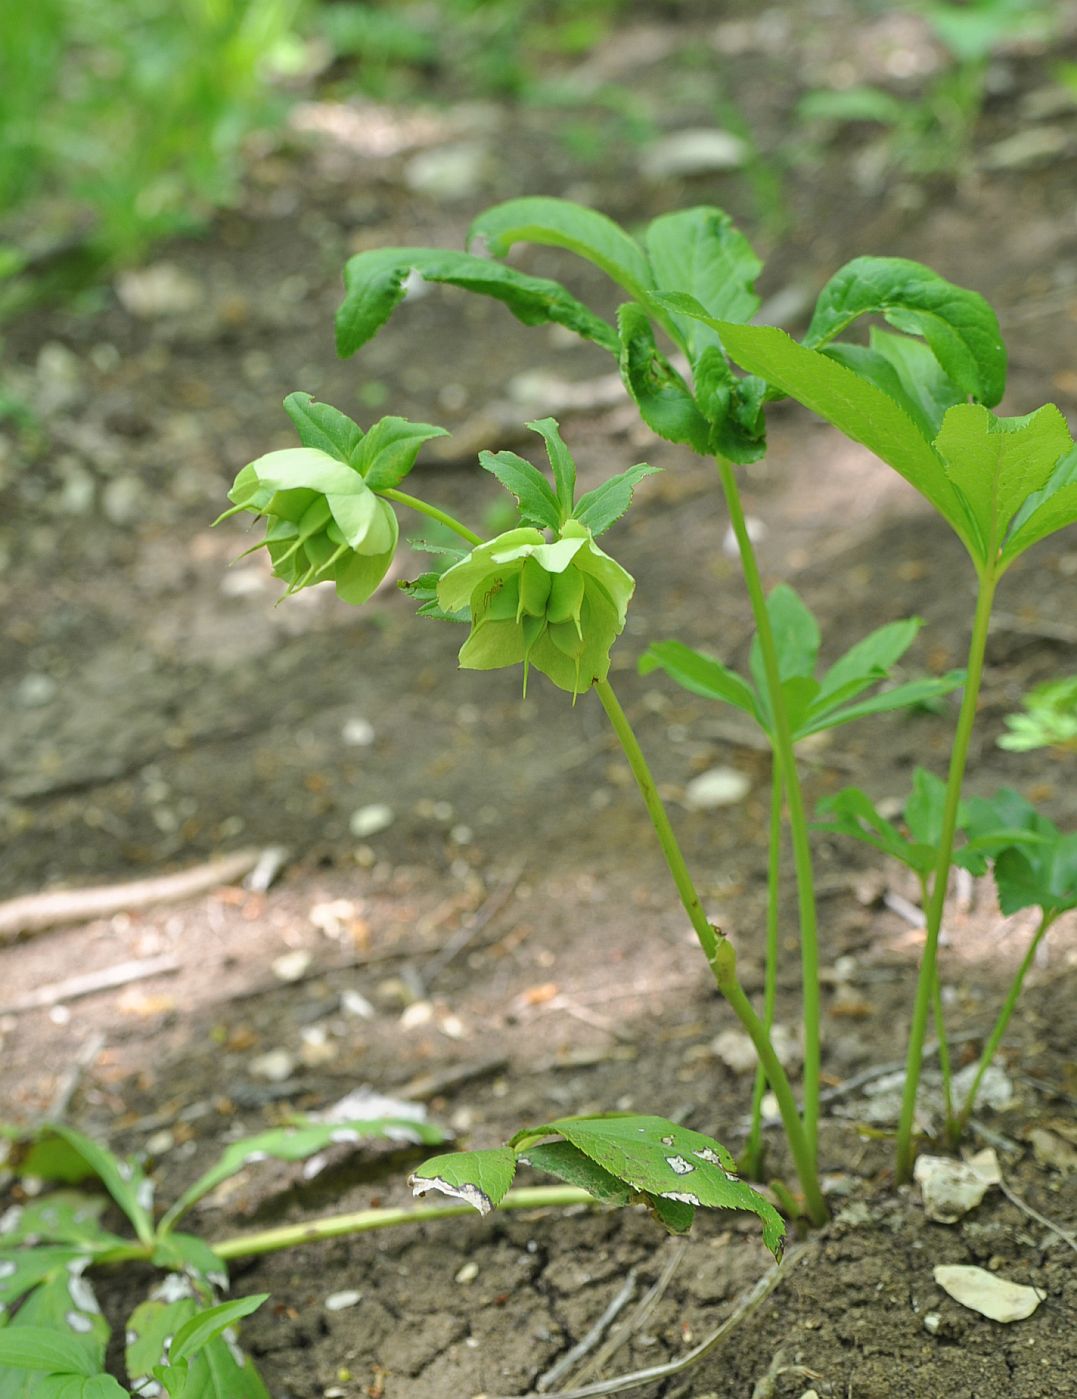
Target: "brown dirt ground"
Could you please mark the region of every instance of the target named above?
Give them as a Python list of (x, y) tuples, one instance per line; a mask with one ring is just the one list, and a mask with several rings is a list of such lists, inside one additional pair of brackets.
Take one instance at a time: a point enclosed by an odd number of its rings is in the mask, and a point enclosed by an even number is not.
[[(492, 492), (475, 479), (472, 446), (511, 445), (485, 415), (513, 377), (538, 368), (574, 381), (610, 372), (603, 355), (518, 326), (500, 309), (432, 290), (349, 365), (334, 363), (328, 334), (340, 262), (351, 248), (408, 242), (458, 246), (473, 209), (517, 192), (567, 192), (627, 218), (713, 200), (752, 224), (749, 186), (737, 175), (641, 185), (632, 147), (613, 145), (602, 167), (569, 167), (540, 110), (483, 108), (490, 169), (472, 200), (447, 204), (407, 191), (400, 178), (408, 134), (397, 113), (375, 114), (402, 149), (371, 155), (327, 136), (258, 159), (244, 203), (205, 237), (162, 252), (199, 291), (185, 311), (139, 319), (109, 292), (80, 311), (37, 313), (9, 329), (13, 363), (41, 418), (9, 443), (0, 698), (10, 731), (3, 762), (3, 893), (145, 875), (246, 844), (287, 846), (285, 873), (266, 895), (235, 889), (43, 935), (0, 952), (1, 1111), (25, 1120), (45, 1111), (81, 1048), (105, 1037), (77, 1080), (71, 1119), (128, 1150), (155, 1139), (163, 1199), (184, 1187), (224, 1141), (362, 1085), (427, 1103), (432, 1117), (481, 1146), (554, 1113), (617, 1107), (666, 1112), (737, 1145), (751, 1083), (720, 1065), (711, 1043), (732, 1017), (713, 993), (598, 705), (537, 684), (522, 704), (516, 675), (454, 672), (455, 631), (410, 620), (411, 604), (390, 590), (357, 612), (316, 591), (274, 610), (275, 586), (256, 560), (228, 573), (238, 535), (206, 528), (239, 464), (292, 438), (277, 402), (295, 386), (370, 418), (375, 405), (456, 428), (459, 445), (415, 478), (448, 506), (479, 520)], [(855, 1115), (827, 1119), (820, 1149), (837, 1216), (753, 1320), (691, 1374), (641, 1391), (645, 1399), (818, 1393), (861, 1399), (1062, 1399), (1077, 1375), (1069, 1249), (996, 1191), (957, 1227), (927, 1223), (915, 1192), (893, 1187), (887, 1145), (857, 1133)], [(521, 1393), (589, 1328), (634, 1268), (641, 1292), (680, 1246), (630, 1212), (446, 1223), (309, 1248), (236, 1267), (237, 1287), (274, 1294), (245, 1332), (276, 1399), (341, 1394), (413, 1399)], [(560, 415), (586, 482), (644, 457), (667, 468), (608, 542), (640, 584), (614, 677), (667, 793), (709, 909), (736, 941), (748, 989), (761, 986), (767, 759), (729, 716), (634, 669), (647, 640), (675, 635), (743, 664), (751, 627), (707, 464), (649, 439), (621, 406)], [(845, 258), (864, 251), (910, 255), (993, 297), (1012, 351), (1008, 412), (1052, 400), (1077, 409), (1072, 159), (925, 182), (850, 177), (870, 165), (862, 132), (787, 172), (789, 227), (770, 247), (765, 293), (818, 284)], [(910, 665), (938, 672), (961, 662), (974, 580), (957, 544), (882, 467), (791, 407), (777, 406), (767, 463), (745, 473), (747, 508), (767, 525), (760, 549), (769, 581), (791, 578), (821, 619), (828, 656), (880, 623), (916, 612), (927, 621)], [(899, 1057), (920, 937), (877, 899), (884, 886), (912, 892), (859, 851), (818, 840), (827, 1004), (827, 1084)], [(1027, 686), (1074, 668), (1074, 540), (1048, 540), (1005, 582), (992, 641), (973, 771), (976, 791), (1015, 784), (1072, 823), (1074, 770), (1060, 756), (1004, 754), (993, 742)], [(1012, 1191), (1063, 1227), (1073, 1228), (1073, 1180), (1033, 1156), (1028, 1133), (1073, 1111), (1072, 1010), (1077, 942), (1072, 924), (1057, 928), (1003, 1051), (1015, 1100), (986, 1118)], [(894, 41), (880, 21), (845, 22), (837, 7), (822, 22), (731, 18), (721, 32), (763, 146), (788, 122), (791, 71), (807, 84), (832, 61), (867, 75)], [(769, 1261), (748, 1221), (701, 1218), (658, 1309), (606, 1368), (613, 1374), (675, 1355), (716, 1325)], [(404, 1200), (409, 1153), (385, 1148), (352, 1153), (312, 1183), (287, 1168), (262, 1168), (195, 1221), (211, 1240), (262, 1223)], [(846, 729), (805, 756), (810, 800), (853, 781), (880, 797), (902, 795), (915, 762), (943, 769), (955, 711)], [(942, 971), (954, 1032), (983, 1033), (1021, 950), (1028, 924), (1001, 920), (986, 889), (954, 903)], [(641, 61), (662, 35), (680, 53), (715, 33), (690, 14), (612, 44), (606, 63), (663, 102), (669, 127), (714, 119), (680, 67)], [(1047, 1293), (1033, 1319), (1004, 1328), (957, 1307), (931, 1281), (936, 1262), (977, 1262)], [(166, 952), (176, 971), (50, 1010), (12, 1010), (35, 987)], [(1009, 55), (981, 127), (983, 149), (1012, 133), (1061, 50)], [(711, 814), (678, 809), (686, 781), (719, 762), (742, 769), (753, 783), (743, 804)], [(491, 914), (466, 952), (435, 975), (423, 971), (471, 912)], [(537, 251), (526, 260), (607, 308), (602, 284)], [(375, 802), (392, 807), (394, 824), (362, 843), (349, 834), (351, 813)], [(253, 1057), (281, 1047), (295, 1064), (281, 1085), (251, 1073)], [(295, 950), (311, 954), (303, 981), (282, 985), (270, 963)], [(780, 1017), (796, 1026), (795, 967), (784, 972)], [(325, 1296), (352, 1286), (363, 1293), (354, 1309), (326, 1312)], [(345, 991), (368, 998), (373, 1019), (347, 1014)], [(361, 719), (373, 741), (350, 745)]]

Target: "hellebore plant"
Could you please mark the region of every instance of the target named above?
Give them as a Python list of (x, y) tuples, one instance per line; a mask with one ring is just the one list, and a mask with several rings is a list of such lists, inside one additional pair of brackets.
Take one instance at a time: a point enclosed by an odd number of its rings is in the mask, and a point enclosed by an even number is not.
[[(485, 254), (416, 248), (370, 250), (349, 259), (336, 327), (339, 353), (349, 356), (380, 330), (403, 300), (411, 274), (499, 299), (524, 324), (556, 323), (611, 353), (645, 423), (660, 436), (714, 459), (756, 625), (747, 678), (679, 641), (655, 642), (641, 661), (694, 692), (742, 708), (764, 731), (773, 754), (766, 983), (761, 1015), (738, 981), (734, 947), (707, 919), (647, 761), (609, 680), (609, 650), (622, 630), (634, 582), (594, 541), (630, 507), (634, 488), (652, 468), (637, 465), (576, 500), (573, 461), (551, 418), (530, 424), (545, 440), (553, 480), (513, 452), (482, 452), (479, 462), (517, 499), (518, 524), (490, 541), (399, 486), (434, 427), (385, 418), (365, 434), (339, 411), (295, 393), (285, 402), (306, 452), (272, 454), (242, 471), (231, 495), (237, 509), (267, 515), (269, 557), (290, 592), (329, 576), (358, 596), (383, 578), (396, 528), (380, 511), (390, 505), (411, 507), (455, 531), (469, 550), (407, 584), (423, 615), (468, 622), (462, 667), (537, 669), (575, 698), (594, 689), (625, 752), (677, 888), (718, 987), (753, 1042), (761, 1067), (745, 1167), (760, 1171), (759, 1102), (768, 1083), (777, 1101), (799, 1185), (799, 1203), (781, 1186), (781, 1198), (819, 1223), (827, 1216), (816, 1161), (822, 1045), (818, 937), (810, 832), (795, 755), (798, 742), (823, 729), (963, 690), (947, 779), (930, 779), (931, 821), (911, 803), (906, 815), (925, 898), (927, 936), (909, 1030), (905, 1098), (898, 1127), (897, 1166), (902, 1179), (911, 1172), (917, 1092), (928, 1016), (935, 1013), (945, 1074), (948, 1069), (936, 960), (949, 871), (957, 859), (992, 868), (1001, 892), (1015, 861), (1024, 860), (1035, 876), (1025, 889), (1050, 923), (1071, 897), (1068, 837), (1026, 824), (970, 832), (962, 854), (962, 791), (994, 594), (1005, 571), (1031, 545), (1077, 519), (1077, 450), (1059, 409), (1048, 405), (1023, 418), (999, 418), (990, 411), (1004, 393), (1006, 356), (996, 315), (983, 298), (906, 259), (861, 257), (839, 270), (822, 291), (802, 342), (776, 328), (753, 326), (759, 259), (722, 210), (700, 207), (660, 216), (636, 239), (602, 214), (560, 199), (526, 198), (495, 206), (475, 220), (469, 241)], [(893, 684), (891, 674), (921, 624), (912, 618), (879, 628), (818, 676), (819, 627), (792, 590), (783, 584), (767, 596), (745, 518), (735, 469), (764, 455), (767, 404), (786, 395), (799, 400), (910, 481), (954, 530), (972, 559), (980, 587), (965, 670)], [(778, 945), (779, 851), (783, 825), (789, 830), (797, 892), (805, 1068), (800, 1103), (771, 1043)], [(602, 270), (627, 297), (612, 325), (555, 281), (531, 276), (504, 260), (522, 242), (573, 252)], [(491, 1163), (461, 1160), (453, 1175), (440, 1165), (434, 1175), (462, 1198), (495, 1200), (482, 1183)], [(853, 798), (835, 809), (840, 830), (876, 823)], [(880, 318), (865, 341), (843, 338), (864, 317)], [(973, 1105), (949, 1111), (948, 1135), (955, 1140)], [(309, 489), (292, 463), (300, 459), (312, 465)], [(542, 1129), (574, 1146), (561, 1122)], [(983, 1051), (994, 1054), (1005, 1022)], [(1012, 1012), (1022, 968), (1002, 1020)], [(1057, 854), (1044, 866), (1045, 840)]]

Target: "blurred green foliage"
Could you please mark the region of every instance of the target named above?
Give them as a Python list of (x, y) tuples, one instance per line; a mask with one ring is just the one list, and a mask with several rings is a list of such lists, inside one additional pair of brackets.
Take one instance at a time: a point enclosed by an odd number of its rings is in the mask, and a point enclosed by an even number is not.
[(159, 235), (195, 224), (208, 208), (229, 198), (237, 176), (239, 144), (251, 127), (271, 113), (267, 74), (291, 34), (304, 0), (36, 0), (4, 6), (5, 43), (0, 51), (0, 206), (6, 210), (33, 195), (64, 200), (65, 210), (89, 211), (87, 239), (106, 260), (128, 260)]
[(958, 172), (967, 160), (975, 129), (986, 100), (989, 63), (1005, 46), (1024, 41), (1046, 41), (1053, 33), (1059, 16), (1052, 0), (967, 0), (966, 4), (944, 0), (909, 0), (903, 5), (888, 7), (923, 17), (946, 61), (917, 98), (899, 96), (886, 88), (866, 85), (810, 92), (797, 107), (803, 120), (877, 124), (888, 130), (891, 161), (896, 167), (917, 175)]
[[(0, 239), (0, 286), (26, 271), (38, 275), (59, 256), (69, 274), (133, 260), (161, 236), (199, 226), (211, 211), (235, 197), (243, 140), (253, 129), (278, 124), (287, 103), (313, 77), (340, 96), (357, 92), (404, 101), (437, 97), (537, 95), (550, 57), (580, 55), (606, 36), (628, 0), (312, 0), (3, 0), (3, 42), (0, 46), (0, 218), (6, 218), (7, 236)], [(618, 106), (616, 96), (604, 102), (607, 113)]]

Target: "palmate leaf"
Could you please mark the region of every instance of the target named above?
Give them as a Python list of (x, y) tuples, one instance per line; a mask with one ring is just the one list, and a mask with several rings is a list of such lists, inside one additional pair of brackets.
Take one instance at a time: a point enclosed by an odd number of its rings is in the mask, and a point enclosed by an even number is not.
[(872, 326), (869, 346), (837, 342), (826, 347), (825, 354), (883, 390), (908, 413), (927, 440), (933, 440), (938, 433), (945, 412), (952, 406), (966, 401), (966, 397), (946, 375), (928, 346), (921, 341), (881, 331)]
[(764, 1243), (776, 1257), (780, 1257), (786, 1226), (774, 1208), (761, 1195), (737, 1178), (733, 1158), (722, 1145), (702, 1134), (654, 1116), (615, 1116), (591, 1118), (565, 1118), (530, 1131), (561, 1135), (610, 1174), (643, 1193), (694, 1207), (748, 1209), (762, 1220)]
[(818, 812), (833, 819), (812, 822), (813, 829), (852, 837), (899, 861), (925, 879), (934, 868), (936, 846), (908, 840), (891, 822), (882, 817), (869, 797), (859, 788), (847, 787), (819, 803)]
[(1043, 488), (1030, 494), (1012, 521), (1010, 532), (1002, 550), (1002, 562), (1005, 567), (1034, 543), (1077, 521), (1077, 447), (1066, 453), (1057, 464)]
[(33, 1390), (34, 1399), (129, 1399), (129, 1392), (115, 1378), (103, 1373), (85, 1377), (71, 1374), (43, 1376)]
[(858, 257), (840, 269), (822, 289), (803, 345), (815, 350), (831, 342), (861, 315), (880, 314), (898, 330), (924, 337), (947, 376), (963, 392), (990, 406), (999, 402), (1005, 389), (1006, 355), (996, 314), (986, 300), (977, 293), (950, 283), (925, 265), (902, 258)]
[(691, 1224), (693, 1210), (701, 1206), (750, 1210), (762, 1219), (764, 1243), (779, 1257), (786, 1226), (768, 1201), (738, 1179), (731, 1153), (712, 1138), (654, 1116), (611, 1114), (607, 1116), (567, 1118), (521, 1130), (506, 1146), (476, 1151), (453, 1153), (432, 1158), (408, 1178), (415, 1194), (421, 1195), (432, 1189), (468, 1203), (484, 1215), (493, 1210), (509, 1191), (520, 1159), (590, 1193), (596, 1199), (616, 1206), (642, 1200), (669, 1231), (684, 1232)]
[(113, 1199), (130, 1221), (140, 1241), (147, 1244), (153, 1236), (152, 1214), (153, 1186), (138, 1163), (132, 1159), (121, 1160), (106, 1148), (66, 1124), (51, 1124), (43, 1130), (60, 1138), (88, 1165), (89, 1173), (97, 1176)]
[(294, 425), (303, 446), (322, 451), (358, 469), (360, 465), (359, 450), (364, 434), (362, 429), (349, 417), (331, 405), (317, 402), (308, 393), (294, 392), (285, 398), (283, 406)]
[(166, 1232), (197, 1202), (222, 1182), (246, 1167), (271, 1158), (284, 1161), (302, 1161), (334, 1144), (356, 1144), (367, 1138), (386, 1138), (439, 1145), (444, 1139), (442, 1131), (431, 1124), (407, 1119), (386, 1118), (335, 1123), (315, 1123), (271, 1129), (234, 1143), (228, 1147), (217, 1162), (188, 1188), (162, 1218), (159, 1232)]
[[(965, 404), (950, 409), (934, 445), (945, 463), (949, 477), (962, 491), (975, 523), (982, 557), (993, 561), (999, 553), (1011, 522), (1028, 499), (1045, 489), (1057, 467), (1075, 447), (1064, 417), (1055, 405), (1046, 405), (1024, 417), (998, 418), (980, 405)], [(1005, 558), (1012, 562), (1027, 544), (1014, 549), (1012, 539)]]
[(388, 248), (360, 253), (348, 260), (344, 271), (345, 297), (336, 315), (337, 350), (342, 358), (351, 355), (376, 334), (405, 295), (405, 283), (410, 272), (417, 271), (426, 281), (450, 284), (500, 300), (525, 325), (557, 323), (615, 353), (618, 339), (614, 330), (556, 282), (528, 276), (501, 263), (453, 251), (425, 248)]
[(18, 1370), (87, 1377), (93, 1375), (99, 1368), (84, 1344), (80, 1344), (69, 1335), (56, 1331), (44, 1326), (15, 1324), (0, 1330), (0, 1366)]
[(494, 258), (504, 258), (514, 245), (521, 242), (564, 248), (597, 266), (634, 298), (639, 299), (653, 284), (651, 269), (641, 246), (615, 222), (599, 212), (571, 201), (549, 197), (527, 197), (504, 202), (487, 210), (472, 223), (468, 236), (468, 248), (481, 239)]
[(660, 668), (685, 689), (702, 697), (729, 703), (749, 714), (765, 728), (766, 722), (753, 687), (739, 675), (719, 662), (675, 640), (652, 644), (639, 660), (640, 674), (648, 674)]
[[(654, 219), (645, 232), (655, 291), (684, 293), (694, 298), (709, 316), (718, 320), (748, 322), (761, 304), (753, 285), (763, 266), (748, 241), (723, 211), (709, 205), (672, 212)], [(673, 319), (693, 366), (707, 346), (721, 346), (717, 331), (694, 317), (673, 313)]]
[(106, 1204), (104, 1197), (87, 1195), (76, 1191), (58, 1190), (10, 1209), (0, 1222), (0, 1251), (21, 1243), (37, 1244), (41, 1243), (78, 1245), (82, 1250), (98, 1252), (124, 1245), (127, 1241), (105, 1229), (99, 1221)]
[[(89, 1259), (85, 1255), (60, 1262), (51, 1249), (31, 1249), (22, 1256), (24, 1260), (34, 1259), (38, 1254), (53, 1254), (49, 1270), (26, 1295), (16, 1314), (0, 1332), (7, 1346), (19, 1344), (18, 1334), (38, 1330), (55, 1339), (68, 1358), (55, 1369), (83, 1376), (94, 1376), (103, 1369), (110, 1328), (101, 1314), (92, 1288), (81, 1274)], [(27, 1376), (27, 1367), (9, 1359), (0, 1361), (0, 1399), (21, 1399), (28, 1394), (39, 1395), (45, 1383), (35, 1375)], [(0, 1357), (6, 1353), (0, 1346)]]
[(636, 404), (645, 423), (658, 435), (671, 442), (690, 446), (702, 455), (709, 451), (711, 428), (681, 376), (658, 349), (651, 323), (642, 307), (632, 302), (619, 308), (618, 323), (621, 341), (619, 360), (622, 378)]
[(716, 324), (728, 354), (743, 367), (793, 397), (837, 427), (842, 433), (868, 448), (912, 484), (950, 524), (975, 560), (980, 560), (976, 536), (963, 499), (948, 478), (943, 461), (906, 410), (886, 392), (821, 351), (804, 348), (779, 328), (738, 326), (725, 322)]
[(1038, 907), (1051, 918), (1077, 905), (1077, 833), (1064, 834), (1019, 793), (1003, 787), (990, 798), (972, 798), (962, 812), (961, 825), (970, 842), (957, 853), (956, 861), (977, 874), (982, 874), (991, 859), (1000, 907), (1007, 916), (1027, 907)]
[(182, 1288), (172, 1279), (166, 1279), (159, 1290), (163, 1295), (138, 1306), (127, 1321), (126, 1367), (136, 1392), (147, 1379), (182, 1379), (186, 1368), (185, 1382), (173, 1389), (185, 1399), (269, 1399), (268, 1392), (252, 1363), (238, 1347), (229, 1329), (210, 1338), (188, 1359), (174, 1360), (171, 1349), (186, 1328), (189, 1335), (200, 1330), (200, 1319), (217, 1308), (205, 1309), (191, 1297), (172, 1295)]

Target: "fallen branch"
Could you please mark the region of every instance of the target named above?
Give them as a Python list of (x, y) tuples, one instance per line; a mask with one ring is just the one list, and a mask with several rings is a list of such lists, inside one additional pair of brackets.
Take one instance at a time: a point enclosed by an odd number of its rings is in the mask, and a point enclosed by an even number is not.
[(173, 974), (180, 970), (180, 964), (173, 956), (164, 956), (125, 962), (96, 972), (84, 974), (44, 986), (15, 1001), (0, 1006), (0, 1014), (16, 1014), (35, 1009), (48, 1008), (58, 1004), (155, 976)]
[(158, 903), (176, 901), (237, 880), (263, 862), (265, 852), (252, 849), (238, 852), (173, 874), (158, 876), (132, 882), (70, 890), (57, 890), (21, 896), (0, 904), (0, 944), (61, 924), (81, 923)]

